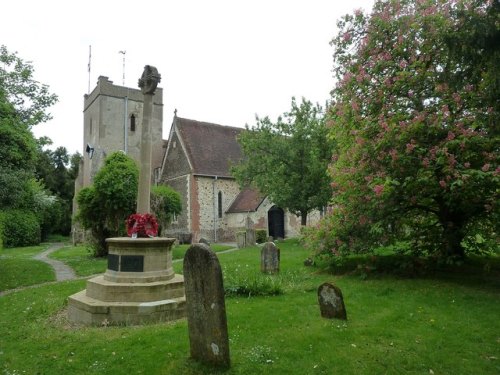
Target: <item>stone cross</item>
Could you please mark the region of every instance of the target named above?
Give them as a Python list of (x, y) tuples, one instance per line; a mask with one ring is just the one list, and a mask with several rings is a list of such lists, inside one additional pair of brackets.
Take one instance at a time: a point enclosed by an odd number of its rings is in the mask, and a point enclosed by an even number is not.
[(144, 96), (143, 119), (142, 126), (140, 152), (140, 169), (138, 189), (137, 208), (137, 213), (143, 214), (150, 213), (151, 166), (152, 133), (151, 128), (151, 122), (153, 107), (153, 97), (158, 84), (162, 78), (154, 66), (146, 65), (138, 84)]
[(336, 286), (327, 282), (320, 285), (318, 289), (318, 299), (320, 307), (321, 316), (330, 319), (334, 318), (338, 319), (347, 320), (347, 315), (345, 307), (341, 290)]
[(280, 263), (280, 249), (276, 247), (276, 245), (272, 242), (266, 242), (261, 250), (261, 271), (264, 273), (274, 274), (275, 273), (279, 273)]
[(190, 345), (190, 353), (192, 358), (198, 361), (220, 367), (228, 368), (230, 365), (229, 344), (222, 272), (217, 256), (206, 244), (193, 244), (187, 251), (184, 257), (184, 263), (183, 267), (188, 326)]

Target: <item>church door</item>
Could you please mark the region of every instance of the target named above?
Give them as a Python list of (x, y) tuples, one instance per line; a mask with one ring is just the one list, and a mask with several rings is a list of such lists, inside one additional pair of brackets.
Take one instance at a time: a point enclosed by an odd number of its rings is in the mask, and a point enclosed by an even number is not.
[(275, 239), (280, 238), (285, 238), (284, 219), (284, 210), (276, 206), (273, 206), (268, 212), (268, 222), (269, 236), (271, 236)]

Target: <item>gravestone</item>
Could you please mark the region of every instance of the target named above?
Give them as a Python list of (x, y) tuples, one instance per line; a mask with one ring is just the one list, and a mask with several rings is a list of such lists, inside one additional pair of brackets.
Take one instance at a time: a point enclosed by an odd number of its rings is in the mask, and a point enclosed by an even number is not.
[(237, 242), (237, 246), (238, 248), (242, 248), (246, 247), (246, 233), (243, 231), (239, 231), (241, 232), (237, 232), (236, 236)]
[(189, 337), (190, 343), (190, 353), (192, 358), (201, 362), (221, 367), (230, 367), (229, 344), (223, 282), (221, 267), (215, 254), (206, 244), (194, 244), (186, 252), (183, 264)]
[(247, 217), (246, 222), (246, 228), (245, 230), (246, 234), (246, 238), (245, 240), (246, 246), (254, 246), (256, 243), (256, 232), (254, 228), (253, 227), (254, 223), (250, 217)]
[(279, 273), (280, 263), (280, 249), (276, 247), (276, 245), (272, 242), (266, 242), (261, 250), (261, 271), (264, 273), (274, 274), (275, 273)]
[(330, 319), (334, 318), (343, 320), (347, 320), (347, 316), (342, 294), (341, 290), (336, 286), (327, 282), (320, 285), (318, 289), (318, 299), (320, 307), (321, 316)]

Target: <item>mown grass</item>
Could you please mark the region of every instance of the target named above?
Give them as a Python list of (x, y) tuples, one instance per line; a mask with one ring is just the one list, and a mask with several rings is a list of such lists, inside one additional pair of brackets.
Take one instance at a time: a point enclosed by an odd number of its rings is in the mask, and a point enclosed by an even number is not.
[[(275, 296), (227, 297), (226, 302), (232, 367), (223, 374), (493, 374), (500, 374), (500, 333), (498, 321), (500, 314), (500, 295), (497, 280), (490, 280), (495, 274), (485, 273), (482, 266), (461, 275), (461, 279), (424, 277), (407, 278), (384, 275), (363, 279), (357, 274), (335, 276), (301, 264), (308, 254), (296, 241), (281, 243), (281, 270), (280, 274), (282, 294)], [(0, 298), (0, 373), (9, 374), (33, 373), (48, 374), (215, 374), (222, 373), (191, 361), (189, 357), (189, 344), (186, 321), (133, 327), (75, 327), (68, 324), (64, 314), (68, 296), (85, 288), (85, 281), (77, 280), (23, 290)], [(219, 255), (225, 281), (235, 280), (241, 284), (260, 273), (260, 251), (257, 247)], [(348, 321), (328, 320), (320, 317), (317, 301), (317, 287), (327, 280), (342, 288), (348, 315)], [(180, 261), (173, 265), (179, 273), (183, 268)], [(489, 281), (484, 288), (478, 279)]]
[[(92, 256), (90, 251), (87, 246), (83, 245), (84, 246), (68, 246), (60, 249), (51, 254), (50, 257), (61, 261), (73, 268), (78, 276), (88, 276), (105, 272), (107, 265), (107, 258), (96, 258)], [(172, 255), (173, 259), (182, 259), (190, 245), (178, 245), (173, 248)], [(215, 244), (210, 247), (216, 252), (226, 250), (231, 248), (231, 246)]]
[(49, 265), (31, 258), (48, 247), (43, 245), (41, 246), (36, 246), (20, 248), (12, 248), (0, 250), (0, 291), (3, 291), (14, 288), (33, 285), (56, 280), (54, 271)]

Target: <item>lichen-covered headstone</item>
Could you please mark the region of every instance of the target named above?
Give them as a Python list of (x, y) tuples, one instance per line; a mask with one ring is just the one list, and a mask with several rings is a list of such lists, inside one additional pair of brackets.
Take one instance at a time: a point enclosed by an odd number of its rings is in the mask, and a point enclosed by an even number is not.
[(190, 353), (192, 358), (201, 362), (220, 367), (230, 367), (229, 344), (223, 282), (221, 267), (215, 254), (206, 244), (194, 244), (186, 251), (183, 268), (190, 347)]
[(319, 286), (318, 291), (318, 299), (320, 307), (321, 315), (322, 317), (331, 319), (334, 318), (338, 319), (347, 320), (347, 315), (345, 307), (341, 290), (336, 286), (330, 283), (326, 282)]
[(269, 274), (279, 273), (280, 263), (280, 249), (272, 242), (266, 242), (261, 250), (261, 271), (264, 273), (271, 273)]

